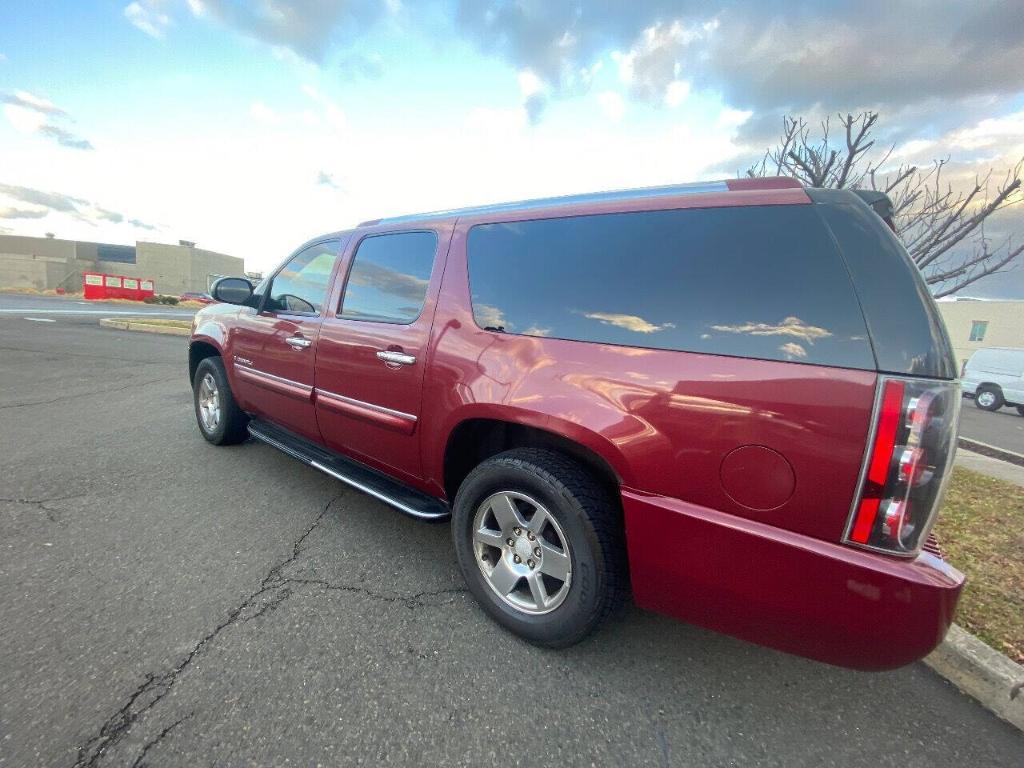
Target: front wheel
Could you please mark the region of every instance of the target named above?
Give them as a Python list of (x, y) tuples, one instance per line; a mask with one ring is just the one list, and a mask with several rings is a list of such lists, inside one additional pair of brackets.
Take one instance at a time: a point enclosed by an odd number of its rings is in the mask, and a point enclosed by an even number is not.
[(199, 363), (193, 381), (194, 406), (197, 422), (204, 439), (215, 445), (227, 445), (240, 443), (247, 439), (247, 417), (234, 400), (221, 358), (215, 356), (205, 358)]
[(1024, 405), (1019, 405), (1015, 408), (1020, 416), (1024, 417)]
[(565, 647), (580, 641), (596, 628), (624, 596), (626, 576), (624, 535), (619, 507), (612, 496), (579, 465), (559, 452), (533, 448), (511, 450), (484, 461), (469, 474), (456, 495), (453, 513), (453, 535), (458, 562), (471, 592), (487, 613), (501, 625), (533, 643), (549, 647)]
[(978, 408), (988, 411), (998, 411), (1004, 404), (1004, 400), (1001, 392), (998, 388), (992, 387), (979, 387), (975, 397), (975, 403)]

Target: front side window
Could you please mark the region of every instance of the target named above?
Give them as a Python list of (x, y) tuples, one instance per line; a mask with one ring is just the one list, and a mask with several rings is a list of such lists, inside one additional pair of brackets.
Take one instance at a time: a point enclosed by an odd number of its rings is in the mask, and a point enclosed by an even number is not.
[(322, 307), (328, 291), (331, 275), (337, 255), (337, 241), (329, 241), (306, 248), (297, 254), (271, 279), (268, 296), (264, 307), (264, 311), (303, 314), (318, 314)]
[(407, 232), (372, 236), (365, 239), (358, 246), (348, 279), (339, 316), (343, 318), (399, 324), (410, 324), (418, 318), (424, 304), (437, 246), (437, 238), (434, 232)]
[(972, 321), (972, 325), (970, 335), (970, 341), (983, 341), (987, 329), (988, 321)]
[(865, 322), (840, 255), (811, 205), (633, 212), (478, 225), (468, 235), (468, 265), (474, 316), (479, 327), (492, 331), (618, 345), (688, 351), (866, 369), (875, 367)]

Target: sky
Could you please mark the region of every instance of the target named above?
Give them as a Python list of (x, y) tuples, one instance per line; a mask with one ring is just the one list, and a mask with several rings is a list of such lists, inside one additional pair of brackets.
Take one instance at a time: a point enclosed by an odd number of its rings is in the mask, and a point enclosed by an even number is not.
[[(1024, 1), (956, 3), (921, 0), (786, 2), (767, 0), (718, 3), (651, 0), (625, 2), (341, 0), (7, 0), (0, 5), (0, 232), (122, 243), (196, 241), (199, 246), (243, 257), (249, 270), (269, 270), (308, 238), (381, 216), (551, 195), (732, 177), (742, 173), (778, 136), (783, 114), (822, 115), (876, 108), (881, 114), (877, 145), (894, 145), (893, 161), (923, 164), (948, 156), (954, 181), (993, 169), (1002, 174), (1024, 155)], [(971, 295), (1024, 299), (1024, 267), (972, 286)], [(1020, 206), (1002, 215), (994, 234), (1024, 233)]]

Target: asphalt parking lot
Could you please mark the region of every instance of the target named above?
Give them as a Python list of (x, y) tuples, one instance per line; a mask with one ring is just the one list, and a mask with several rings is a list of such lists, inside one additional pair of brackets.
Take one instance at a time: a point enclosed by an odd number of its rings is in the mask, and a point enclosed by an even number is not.
[(851, 672), (776, 653), (630, 608), (592, 639), (566, 652), (532, 648), (492, 625), (462, 588), (446, 526), (413, 521), (260, 443), (217, 449), (201, 440), (193, 420), (183, 339), (100, 329), (95, 315), (51, 315), (44, 323), (7, 312), (0, 321), (0, 766), (474, 765), (763, 766), (1020, 766), (1024, 737), (920, 664), (882, 675)]
[(959, 435), (1024, 455), (1024, 418), (1019, 415), (1015, 408), (1003, 408), (995, 412), (984, 411), (976, 407), (972, 399), (964, 398), (962, 403)]

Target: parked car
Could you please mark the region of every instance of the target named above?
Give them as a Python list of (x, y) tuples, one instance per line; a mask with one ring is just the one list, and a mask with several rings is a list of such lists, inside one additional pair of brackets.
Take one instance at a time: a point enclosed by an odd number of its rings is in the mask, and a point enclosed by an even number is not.
[(1004, 406), (1015, 407), (1020, 415), (1024, 417), (1024, 348), (993, 348), (976, 350), (964, 364), (961, 371), (961, 379), (964, 395), (973, 398), (976, 406), (984, 410), (997, 411)]
[(220, 304), (198, 311), (188, 351), (199, 430), (217, 446), (256, 438), (418, 519), (450, 521), (457, 561), (473, 596), (495, 621), (532, 642), (560, 648), (583, 639), (631, 592), (638, 605), (754, 642), (840, 665), (865, 669), (894, 668), (924, 656), (940, 642), (953, 618), (964, 577), (942, 559), (929, 534), (951, 469), (960, 400), (955, 360), (942, 322), (921, 277), (886, 224), (854, 192), (805, 189), (790, 179), (747, 179), (524, 202), (377, 220), (308, 241), (256, 288), (244, 278), (223, 278), (212, 289)]
[(216, 302), (210, 294), (199, 292), (185, 292), (179, 296), (179, 301), (192, 301), (204, 304), (212, 304)]

